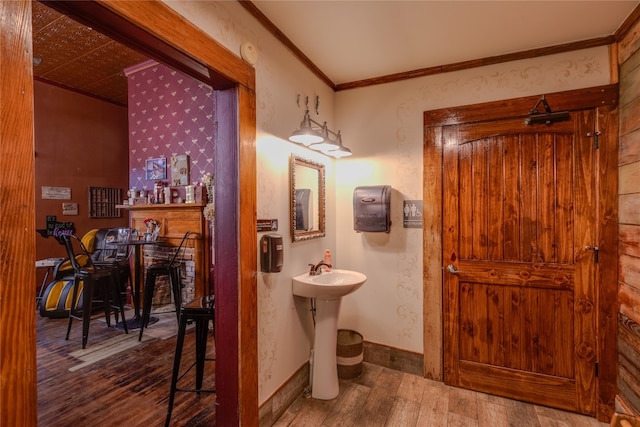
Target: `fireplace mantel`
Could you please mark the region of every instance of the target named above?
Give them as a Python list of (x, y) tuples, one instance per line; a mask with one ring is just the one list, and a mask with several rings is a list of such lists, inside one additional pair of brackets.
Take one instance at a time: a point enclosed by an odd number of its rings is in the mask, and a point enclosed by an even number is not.
[(183, 203), (161, 204), (148, 204), (126, 205), (116, 205), (116, 209), (121, 209), (133, 211), (134, 210), (169, 210), (178, 209), (180, 210), (185, 209), (189, 210), (190, 209), (198, 208), (201, 210), (207, 203), (197, 202), (199, 203)]
[(143, 234), (145, 230), (144, 219), (151, 218), (162, 224), (158, 236), (162, 241), (163, 245), (173, 246), (177, 247), (185, 233), (188, 231), (192, 232), (189, 239), (195, 250), (194, 260), (195, 268), (195, 297), (203, 296), (209, 283), (210, 259), (210, 245), (208, 221), (203, 217), (203, 209), (207, 203), (183, 203), (179, 204), (150, 204), (128, 205), (116, 205), (117, 208), (129, 211), (129, 226)]

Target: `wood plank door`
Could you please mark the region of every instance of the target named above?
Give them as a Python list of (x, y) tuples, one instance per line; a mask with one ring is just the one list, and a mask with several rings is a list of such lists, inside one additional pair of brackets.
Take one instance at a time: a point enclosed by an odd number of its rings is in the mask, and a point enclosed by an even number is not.
[(443, 230), (445, 383), (452, 385), (587, 414), (594, 414), (596, 393), (595, 272), (596, 212), (594, 129), (594, 110), (571, 113), (571, 120), (550, 125), (524, 126), (522, 118), (443, 127)]

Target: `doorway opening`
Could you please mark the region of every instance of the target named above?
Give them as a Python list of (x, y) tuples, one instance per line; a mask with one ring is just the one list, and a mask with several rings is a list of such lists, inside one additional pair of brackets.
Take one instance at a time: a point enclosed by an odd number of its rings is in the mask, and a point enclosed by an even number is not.
[[(255, 79), (251, 68), (161, 3), (146, 3), (139, 8), (140, 3), (106, 4), (95, 2), (42, 2), (47, 5), (76, 20), (167, 65), (210, 85), (216, 92), (216, 103), (221, 111), (215, 118), (216, 131), (219, 138), (214, 159), (217, 182), (215, 198), (216, 208), (215, 237), (213, 251), (215, 255), (214, 285), (216, 296), (216, 340), (218, 348), (226, 349), (217, 356), (216, 382), (219, 396), (215, 419), (221, 425), (257, 424), (257, 370), (255, 312), (256, 301), (254, 273), (256, 269), (255, 226), (255, 190), (251, 190), (255, 185)], [(239, 158), (243, 159), (243, 174), (239, 173)], [(245, 353), (240, 355), (240, 349), (254, 349)], [(239, 215), (244, 211), (252, 215)], [(225, 73), (215, 70), (223, 68)]]

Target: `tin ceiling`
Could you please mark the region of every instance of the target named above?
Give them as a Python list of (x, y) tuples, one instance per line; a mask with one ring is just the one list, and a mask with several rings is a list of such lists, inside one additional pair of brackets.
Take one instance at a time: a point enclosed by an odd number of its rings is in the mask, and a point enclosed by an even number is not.
[(33, 73), (36, 78), (93, 95), (120, 105), (127, 105), (127, 80), (123, 72), (125, 68), (146, 61), (147, 57), (138, 53), (34, 0), (33, 3), (32, 17), (33, 29), (33, 52), (34, 60)]

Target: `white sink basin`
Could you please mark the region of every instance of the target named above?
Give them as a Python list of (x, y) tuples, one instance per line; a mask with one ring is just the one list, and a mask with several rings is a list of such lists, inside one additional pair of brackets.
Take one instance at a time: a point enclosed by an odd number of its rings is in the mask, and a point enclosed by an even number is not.
[(299, 296), (315, 299), (315, 328), (312, 367), (312, 397), (317, 399), (330, 400), (336, 398), (339, 393), (339, 384), (337, 372), (337, 359), (336, 355), (337, 335), (337, 326), (342, 297), (351, 293), (360, 288), (367, 278), (364, 274), (355, 271), (336, 269), (313, 276), (306, 273), (293, 277), (292, 282), (293, 294)]
[(354, 271), (337, 269), (333, 269), (329, 272), (323, 272), (318, 275), (312, 276), (308, 272), (297, 276), (293, 277), (293, 294), (299, 296), (311, 298), (328, 299), (333, 299), (340, 298), (351, 293), (360, 288), (367, 278), (364, 274)]

